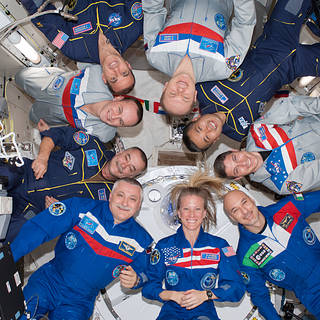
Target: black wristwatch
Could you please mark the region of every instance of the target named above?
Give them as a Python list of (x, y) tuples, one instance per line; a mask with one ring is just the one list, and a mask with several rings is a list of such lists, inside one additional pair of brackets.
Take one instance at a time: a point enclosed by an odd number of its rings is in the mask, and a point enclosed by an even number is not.
[(206, 295), (207, 293), (208, 300), (211, 300), (213, 296), (213, 292), (210, 290), (206, 290)]

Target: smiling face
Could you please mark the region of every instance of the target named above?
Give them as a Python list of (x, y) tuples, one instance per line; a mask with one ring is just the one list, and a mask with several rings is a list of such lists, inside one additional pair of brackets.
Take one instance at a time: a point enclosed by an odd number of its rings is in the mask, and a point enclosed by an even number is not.
[(217, 141), (221, 134), (223, 125), (224, 123), (223, 119), (225, 116), (221, 114), (213, 113), (215, 114), (207, 114), (194, 119), (189, 130), (188, 130), (187, 134), (190, 140), (200, 149), (206, 149), (210, 146)]
[(134, 126), (139, 121), (138, 114), (138, 108), (135, 102), (131, 100), (125, 99), (121, 97), (116, 97), (112, 102), (108, 101), (101, 110), (100, 117), (101, 120), (111, 126), (118, 127), (127, 127)]
[(181, 221), (184, 231), (198, 232), (207, 213), (204, 207), (204, 199), (197, 195), (190, 194), (183, 196), (180, 200), (180, 206), (178, 211), (178, 215)]
[(132, 217), (140, 208), (142, 199), (141, 198), (141, 189), (139, 186), (131, 184), (127, 182), (123, 181), (119, 181), (114, 187), (109, 197), (109, 207), (112, 213), (115, 224), (120, 223)]
[(196, 100), (197, 93), (195, 87), (195, 83), (188, 74), (181, 73), (169, 79), (171, 80), (165, 83), (165, 86), (163, 91), (162, 102), (165, 107), (165, 110), (170, 114), (178, 116), (184, 115), (190, 113), (193, 105)]
[(235, 151), (227, 155), (224, 161), (225, 171), (227, 177), (235, 177), (240, 178), (249, 174), (257, 171), (263, 164), (263, 160), (260, 154), (256, 152), (239, 151)]
[(134, 84), (134, 78), (131, 71), (131, 65), (126, 61), (118, 54), (111, 54), (106, 56), (103, 62), (102, 68), (103, 72), (102, 78), (105, 83), (108, 83), (114, 92), (115, 93), (120, 93)]

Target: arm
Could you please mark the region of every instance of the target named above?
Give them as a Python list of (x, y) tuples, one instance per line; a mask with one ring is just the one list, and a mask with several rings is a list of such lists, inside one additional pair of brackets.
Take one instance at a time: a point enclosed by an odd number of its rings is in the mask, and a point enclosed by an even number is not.
[(226, 57), (230, 57), (240, 55), (240, 62), (238, 66), (242, 63), (250, 46), (251, 41), (254, 28), (256, 21), (256, 14), (255, 5), (253, 0), (233, 0), (234, 8), (234, 15), (231, 26), (231, 31), (226, 35), (225, 40)]
[(70, 229), (74, 225), (78, 219), (78, 213), (77, 208), (80, 202), (87, 199), (71, 198), (63, 202), (63, 204), (59, 201), (57, 209), (60, 209), (60, 215), (55, 215), (51, 213), (53, 208), (51, 207), (43, 211), (25, 223), (21, 229), (18, 235), (12, 243), (11, 248), (13, 253), (13, 257), (15, 261), (33, 250), (43, 243), (53, 239), (62, 233)]
[(163, 25), (164, 25), (167, 14), (167, 10), (164, 6), (164, 0), (142, 0), (142, 6), (144, 14), (144, 44), (148, 46), (149, 50), (152, 47), (158, 34), (162, 29)]
[(242, 265), (241, 268), (241, 273), (244, 277), (246, 284), (248, 293), (250, 293), (253, 305), (257, 306), (260, 314), (266, 319), (270, 319), (274, 320), (281, 319), (273, 305), (270, 300), (270, 294), (268, 289), (265, 285), (265, 280), (261, 271), (257, 269), (246, 267)]
[(270, 109), (263, 117), (256, 121), (260, 123), (279, 124), (277, 125), (286, 124), (300, 117), (308, 117), (312, 115), (320, 115), (320, 102), (319, 97), (300, 96), (296, 95), (291, 95), (290, 97), (278, 99), (275, 101)]

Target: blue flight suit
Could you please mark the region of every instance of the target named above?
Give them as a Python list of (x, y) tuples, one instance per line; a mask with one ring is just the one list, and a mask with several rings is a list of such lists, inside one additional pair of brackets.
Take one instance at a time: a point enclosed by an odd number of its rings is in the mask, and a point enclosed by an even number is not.
[[(78, 17), (77, 22), (67, 20), (56, 14), (49, 14), (31, 20), (45, 35), (56, 46), (69, 58), (77, 61), (100, 64), (98, 48), (98, 41), (99, 31), (103, 32), (107, 39), (109, 39), (114, 48), (121, 54), (136, 41), (143, 31), (143, 15), (141, 2), (136, 0), (128, 0), (124, 1), (116, 0), (98, 1), (94, 2), (86, 0), (77, 0), (69, 2), (69, 13)], [(27, 11), (32, 14), (38, 9), (33, 0), (20, 0)], [(44, 10), (55, 9), (53, 5), (49, 4)]]
[(103, 179), (97, 175), (101, 172), (101, 168), (115, 155), (112, 151), (107, 151), (99, 139), (89, 135), (83, 131), (79, 131), (73, 128), (64, 126), (66, 127), (56, 127), (41, 133), (42, 137), (50, 137), (53, 141), (55, 145), (60, 147), (59, 150), (51, 152), (46, 173), (43, 178), (36, 180), (33, 171), (31, 167), (33, 160), (24, 158), (25, 163), (22, 168), (18, 168), (18, 172), (6, 167), (0, 167), (1, 175), (9, 175), (8, 196), (13, 197), (13, 212), (7, 236), (7, 240), (11, 241), (18, 232), (22, 225), (28, 219), (45, 209), (45, 196), (51, 196), (59, 200), (63, 200), (75, 196), (103, 200), (107, 200), (113, 186), (113, 182)]
[(293, 196), (286, 197), (277, 203), (266, 207), (258, 207), (259, 211), (265, 216), (267, 223), (266, 229), (260, 234), (256, 234), (247, 230), (239, 224), (240, 238), (237, 251), (241, 272), (248, 291), (251, 295), (251, 302), (258, 307), (260, 313), (266, 319), (281, 319), (270, 300), (269, 290), (265, 285), (266, 280), (280, 287), (293, 291), (302, 304), (318, 319), (320, 319), (320, 279), (319, 275), (320, 269), (320, 243), (315, 234), (305, 219), (313, 213), (320, 211), (320, 191), (304, 194), (304, 200), (300, 201), (295, 200)]
[[(189, 310), (181, 307), (174, 301), (164, 301), (160, 298), (159, 294), (164, 290), (186, 291), (192, 289), (203, 291), (204, 290), (210, 290), (219, 298), (215, 301), (230, 301), (235, 302), (240, 300), (244, 293), (244, 289), (239, 272), (239, 267), (234, 251), (224, 239), (217, 237), (205, 232), (201, 229), (193, 248), (185, 237), (181, 226), (175, 234), (160, 240), (150, 256), (150, 263), (147, 270), (148, 281), (143, 288), (142, 293), (146, 298), (160, 301), (164, 303), (160, 313), (157, 319), (175, 320), (180, 319), (219, 319), (214, 306), (213, 300), (205, 302), (193, 309)], [(162, 288), (162, 282), (165, 278), (165, 289)], [(216, 281), (218, 281), (218, 285), (216, 289)]]
[[(45, 242), (61, 235), (55, 248), (55, 257), (32, 274), (24, 291), (24, 295), (27, 302), (27, 310), (33, 315), (44, 314), (49, 311), (49, 319), (54, 320), (88, 320), (93, 311), (94, 302), (99, 290), (105, 287), (117, 277), (124, 266), (131, 265), (138, 275), (139, 281), (135, 288), (141, 287), (147, 278), (144, 272), (147, 262), (147, 253), (146, 249), (151, 245), (152, 239), (145, 229), (138, 224), (132, 217), (121, 223), (115, 224), (108, 202), (81, 198), (73, 198), (53, 204), (47, 209), (30, 220), (22, 227), (21, 231), (11, 245), (13, 256), (15, 261)], [(25, 315), (20, 319), (26, 319)]]
[(320, 43), (309, 45), (299, 44), (299, 36), (302, 25), (310, 12), (311, 0), (278, 0), (270, 18), (264, 28), (263, 34), (259, 37), (254, 46), (250, 49), (241, 66), (227, 80), (203, 82), (196, 85), (197, 93), (201, 114), (224, 112), (227, 118), (222, 130), (222, 133), (235, 140), (240, 141), (247, 135), (251, 124), (258, 118), (264, 110), (264, 106), (283, 85), (290, 83), (298, 77), (307, 76), (319, 76), (319, 69)]

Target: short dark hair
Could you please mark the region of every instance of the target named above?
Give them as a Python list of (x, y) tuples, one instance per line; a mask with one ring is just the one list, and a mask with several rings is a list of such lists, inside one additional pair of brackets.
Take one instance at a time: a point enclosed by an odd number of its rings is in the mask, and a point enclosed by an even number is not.
[(129, 70), (133, 78), (133, 83), (132, 85), (128, 87), (123, 89), (122, 91), (116, 92), (114, 91), (112, 87), (108, 81), (106, 81), (106, 84), (112, 94), (120, 95), (124, 95), (129, 93), (132, 89), (133, 91), (134, 85), (135, 87), (135, 82), (136, 82), (134, 74), (130, 68)]
[[(167, 114), (174, 116), (183, 116), (186, 114), (179, 115), (173, 112), (168, 111), (168, 109), (164, 102), (164, 97), (166, 90), (167, 89), (164, 89), (161, 95), (160, 100), (160, 105), (164, 110)], [(191, 109), (192, 107), (194, 104), (194, 103), (192, 100), (190, 105)], [(188, 112), (189, 113), (192, 111)]]
[(148, 161), (147, 157), (145, 153), (141, 148), (137, 147), (133, 147), (126, 149), (129, 150), (138, 150), (140, 152), (141, 158), (144, 163), (144, 167), (142, 171), (138, 176), (142, 174), (146, 170), (148, 165)]
[(233, 153), (234, 152), (230, 150), (222, 153), (219, 155), (217, 157), (214, 162), (214, 171), (216, 175), (217, 176), (221, 178), (226, 178), (233, 179), (237, 177), (231, 176), (227, 176), (226, 172), (225, 171), (225, 167), (224, 162), (226, 158), (228, 155)]
[(135, 103), (137, 107), (137, 116), (138, 120), (137, 121), (133, 126), (135, 126), (139, 124), (142, 121), (143, 117), (143, 108), (142, 104), (137, 98), (133, 97), (126, 97), (121, 101), (131, 101)]
[(192, 142), (189, 135), (189, 131), (190, 131), (194, 122), (190, 121), (185, 127), (183, 131), (183, 141), (188, 150), (192, 152), (204, 152), (209, 149), (211, 145), (210, 145), (207, 147), (200, 149), (202, 148), (197, 147), (195, 143)]

